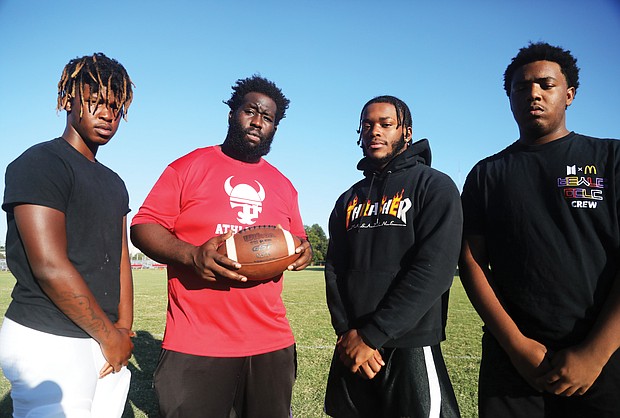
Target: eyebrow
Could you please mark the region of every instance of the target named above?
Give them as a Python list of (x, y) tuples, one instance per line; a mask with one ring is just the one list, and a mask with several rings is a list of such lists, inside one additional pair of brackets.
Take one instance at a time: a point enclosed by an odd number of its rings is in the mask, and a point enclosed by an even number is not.
[[(380, 122), (384, 122), (390, 120), (395, 120), (394, 118), (390, 116), (385, 116), (387, 117), (380, 117), (379, 120)], [(371, 120), (369, 118), (364, 118), (361, 123), (368, 122)]]
[(515, 84), (523, 84), (536, 82), (536, 83), (552, 81), (557, 81), (558, 79), (552, 76), (549, 76), (545, 77), (539, 77), (531, 79), (523, 79), (516, 81), (515, 80)]
[(250, 107), (256, 110), (261, 114), (269, 116), (271, 116), (275, 115), (275, 112), (271, 113), (269, 109), (264, 106), (263, 106), (258, 102), (248, 102), (245, 107)]

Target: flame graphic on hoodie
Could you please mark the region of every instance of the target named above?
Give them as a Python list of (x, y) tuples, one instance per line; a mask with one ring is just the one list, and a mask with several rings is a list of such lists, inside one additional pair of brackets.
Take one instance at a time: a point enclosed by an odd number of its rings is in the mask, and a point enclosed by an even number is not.
[(358, 200), (357, 196), (355, 196), (355, 198), (347, 205), (346, 216), (346, 229), (347, 227), (348, 229), (351, 218), (351, 214), (355, 207), (357, 206)]
[(405, 192), (403, 188), (397, 193), (391, 198), (384, 195), (380, 201), (373, 202), (371, 199), (361, 203), (357, 195), (347, 204), (346, 209), (345, 227), (348, 229), (352, 221), (361, 217), (365, 218), (377, 215), (391, 216), (397, 218), (406, 224), (406, 214), (411, 207), (411, 202), (409, 198), (404, 198)]
[(404, 195), (404, 189), (402, 189), (400, 193), (395, 194), (390, 205), (388, 213), (393, 216), (398, 216), (398, 212), (400, 205), (400, 203)]

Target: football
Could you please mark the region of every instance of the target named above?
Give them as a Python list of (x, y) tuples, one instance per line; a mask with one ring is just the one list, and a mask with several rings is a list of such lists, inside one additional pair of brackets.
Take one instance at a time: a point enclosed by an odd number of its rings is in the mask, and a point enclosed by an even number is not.
[(301, 255), (294, 252), (301, 243), (300, 239), (284, 229), (274, 226), (263, 226), (249, 227), (238, 232), (230, 237), (218, 247), (218, 252), (240, 263), (242, 267), (235, 271), (251, 280), (265, 280), (278, 276)]

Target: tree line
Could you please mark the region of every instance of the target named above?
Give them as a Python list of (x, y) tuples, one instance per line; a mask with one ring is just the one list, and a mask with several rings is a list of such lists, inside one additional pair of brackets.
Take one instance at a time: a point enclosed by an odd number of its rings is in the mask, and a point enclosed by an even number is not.
[(326, 255), (328, 246), (328, 239), (326, 235), (321, 226), (317, 224), (314, 224), (311, 226), (304, 225), (305, 231), (309, 241), (311, 244), (313, 251), (312, 265), (323, 265), (325, 260)]

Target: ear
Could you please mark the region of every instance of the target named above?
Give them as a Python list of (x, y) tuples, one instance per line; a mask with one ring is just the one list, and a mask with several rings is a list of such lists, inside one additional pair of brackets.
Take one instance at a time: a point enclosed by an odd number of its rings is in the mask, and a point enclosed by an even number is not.
[(574, 99), (576, 93), (576, 89), (574, 87), (570, 87), (567, 89), (566, 98), (566, 108), (571, 105)]
[(405, 140), (406, 142), (410, 142), (412, 139), (412, 127), (410, 126), (408, 127), (406, 127), (404, 132)]
[(72, 99), (70, 95), (64, 107), (64, 110), (68, 113), (70, 113), (72, 108), (72, 104), (73, 98)]

